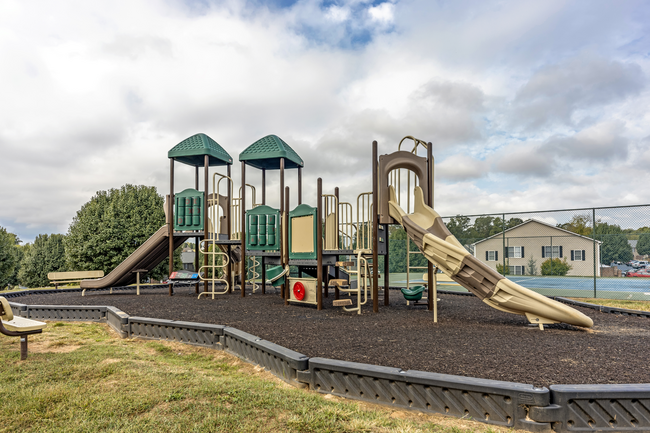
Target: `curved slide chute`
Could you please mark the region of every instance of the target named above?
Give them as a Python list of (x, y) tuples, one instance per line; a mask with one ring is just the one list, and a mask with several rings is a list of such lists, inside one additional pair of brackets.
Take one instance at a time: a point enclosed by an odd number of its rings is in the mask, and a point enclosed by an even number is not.
[(389, 215), (400, 223), (428, 260), (435, 265), (454, 281), (460, 284), (490, 306), (496, 309), (510, 313), (525, 315), (530, 322), (539, 325), (562, 322), (583, 327), (593, 327), (592, 319), (572, 308), (519, 285), (501, 275), (470, 254), (447, 228), (438, 214), (424, 203), (422, 189), (415, 186), (415, 210), (413, 214), (406, 214), (398, 204), (394, 188), (389, 186)]
[[(107, 275), (99, 279), (85, 280), (81, 281), (80, 286), (83, 289), (99, 289), (112, 287), (123, 286), (135, 283), (137, 278), (135, 270), (143, 269), (149, 272), (169, 256), (169, 248), (168, 225), (165, 224)], [(181, 245), (191, 236), (182, 236), (174, 237), (174, 249)]]

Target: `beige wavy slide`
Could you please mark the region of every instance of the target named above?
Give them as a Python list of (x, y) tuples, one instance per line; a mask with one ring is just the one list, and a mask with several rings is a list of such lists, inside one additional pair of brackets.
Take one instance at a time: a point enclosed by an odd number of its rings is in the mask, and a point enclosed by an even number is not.
[(438, 213), (424, 203), (422, 189), (415, 186), (415, 212), (407, 215), (398, 204), (393, 186), (389, 189), (389, 202), (390, 216), (400, 223), (428, 260), (438, 267), (448, 276), (471, 292), (488, 305), (502, 311), (526, 316), (531, 323), (539, 325), (541, 330), (545, 324), (562, 322), (583, 327), (593, 327), (592, 319), (571, 307), (546, 297), (513, 282), (498, 273), (470, 254), (447, 228)]

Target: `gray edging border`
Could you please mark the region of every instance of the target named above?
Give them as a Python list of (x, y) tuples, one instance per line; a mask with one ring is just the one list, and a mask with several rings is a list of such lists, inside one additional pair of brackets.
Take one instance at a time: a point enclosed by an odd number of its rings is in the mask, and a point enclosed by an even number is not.
[[(260, 365), (294, 386), (307, 386), (316, 392), (376, 403), (401, 409), (441, 414), (535, 432), (558, 432), (583, 431), (614, 432), (619, 431), (650, 432), (650, 418), (647, 411), (650, 406), (650, 384), (582, 385), (552, 385), (548, 388), (536, 388), (531, 385), (400, 369), (321, 358), (311, 358), (237, 329), (226, 326), (130, 316), (115, 307), (105, 306), (78, 306), (28, 305), (9, 302), (14, 313), (26, 317), (41, 317), (45, 314), (58, 320), (93, 321), (105, 322), (123, 338), (131, 337), (175, 341), (227, 351), (251, 363)], [(88, 312), (96, 315), (88, 318)], [(140, 328), (134, 333), (133, 326)], [(104, 314), (98, 319), (96, 313)]]
[(640, 317), (645, 317), (650, 318), (650, 312), (645, 311), (610, 307), (578, 301), (562, 297), (555, 296), (550, 298), (566, 304), (567, 304), (591, 309), (606, 313), (624, 315), (628, 315)]

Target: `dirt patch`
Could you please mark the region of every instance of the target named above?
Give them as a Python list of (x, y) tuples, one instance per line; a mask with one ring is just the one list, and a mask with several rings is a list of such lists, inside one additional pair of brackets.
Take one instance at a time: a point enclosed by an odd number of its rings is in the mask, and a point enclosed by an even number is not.
[(74, 351), (80, 348), (80, 345), (62, 345), (57, 343), (53, 343), (49, 341), (45, 341), (41, 342), (29, 342), (29, 352), (38, 353), (69, 353)]
[(647, 349), (650, 345), (650, 318), (614, 315), (577, 307), (594, 321), (593, 331), (562, 324), (550, 325), (543, 331), (529, 325), (525, 317), (509, 314), (490, 308), (475, 297), (439, 294), (438, 324), (433, 322), (433, 314), (422, 307), (407, 306), (398, 291), (391, 291), (391, 306), (385, 308), (380, 294), (380, 313), (372, 313), (372, 299), (363, 308), (363, 315), (346, 313), (332, 305), (333, 296), (324, 299), (324, 310), (318, 311), (312, 306), (285, 306), (283, 300), (270, 288), (265, 296), (258, 293), (242, 298), (239, 292), (220, 296), (213, 300), (205, 297), (197, 300), (193, 288), (176, 288), (174, 297), (167, 296), (167, 289), (147, 288), (137, 297), (134, 291), (89, 291), (84, 298), (77, 292), (60, 292), (44, 295), (30, 295), (14, 299), (20, 303), (46, 305), (103, 305), (114, 306), (133, 316), (216, 324), (231, 326), (273, 342), (311, 357), (320, 357), (400, 368), (540, 385), (563, 384), (650, 383), (650, 371), (647, 367)]

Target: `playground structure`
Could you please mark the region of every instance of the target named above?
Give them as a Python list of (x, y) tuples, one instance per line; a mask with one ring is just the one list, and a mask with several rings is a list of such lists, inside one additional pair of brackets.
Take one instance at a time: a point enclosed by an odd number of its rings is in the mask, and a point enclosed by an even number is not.
[[(173, 272), (173, 251), (189, 237), (196, 241), (196, 261), (204, 292), (199, 294), (199, 283), (195, 285), (196, 294), (216, 296), (229, 294), (239, 286), (241, 297), (246, 297), (247, 282), (253, 292), (265, 293), (266, 281), (278, 288), (285, 304), (309, 304), (323, 309), (323, 297), (329, 297), (329, 287), (334, 291), (334, 305), (359, 315), (370, 297), (375, 313), (379, 308), (379, 255), (384, 256), (384, 280), (382, 290), (384, 305), (390, 306), (388, 233), (390, 224), (400, 224), (420, 251), (411, 251), (407, 241), (407, 272), (426, 269), (427, 307), (436, 312), (436, 277), (439, 269), (448, 280), (460, 284), (488, 305), (499, 310), (522, 315), (542, 329), (544, 324), (563, 322), (586, 327), (594, 325), (591, 319), (576, 310), (524, 288), (493, 271), (465, 250), (449, 231), (433, 208), (433, 157), (431, 144), (409, 136), (401, 141), (396, 152), (379, 156), (377, 141), (372, 143), (372, 190), (358, 195), (356, 202), (356, 219), (353, 203), (341, 201), (339, 187), (331, 194), (324, 194), (320, 177), (317, 184), (317, 202), (315, 207), (302, 203), (302, 179), (303, 159), (285, 142), (274, 134), (261, 138), (240, 153), (241, 183), (235, 198), (231, 172), (232, 158), (220, 145), (205, 134), (197, 134), (183, 141), (170, 150), (170, 190), (166, 204), (167, 223), (111, 273), (97, 280), (84, 280), (81, 288), (97, 288), (129, 284), (169, 256), (169, 275)], [(195, 167), (195, 186), (175, 194), (174, 177), (175, 161)], [(266, 174), (267, 170), (280, 170), (279, 206), (273, 207), (266, 204)], [(297, 169), (297, 207), (290, 208), (290, 188), (284, 184), (287, 169)], [(257, 202), (256, 187), (245, 182), (247, 166), (262, 170), (261, 201)], [(422, 252), (428, 261), (426, 267), (410, 266), (409, 257)], [(226, 165), (226, 174), (213, 173), (210, 189), (210, 167)], [(406, 193), (402, 194), (401, 170), (407, 170)], [(414, 144), (412, 151), (401, 150), (402, 143), (409, 138)], [(199, 169), (202, 165), (204, 172), (203, 191), (199, 191)], [(418, 147), (426, 149), (426, 156), (417, 156)], [(203, 263), (199, 267), (199, 250), (203, 255)], [(169, 294), (173, 295), (173, 284), (169, 285)], [(292, 277), (291, 267), (298, 272)]]

